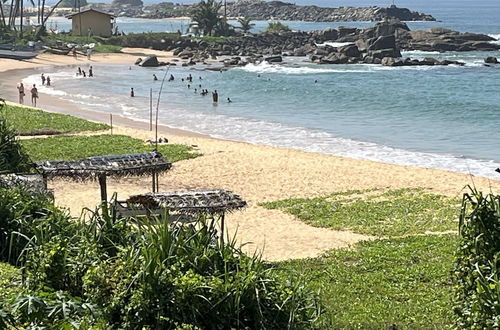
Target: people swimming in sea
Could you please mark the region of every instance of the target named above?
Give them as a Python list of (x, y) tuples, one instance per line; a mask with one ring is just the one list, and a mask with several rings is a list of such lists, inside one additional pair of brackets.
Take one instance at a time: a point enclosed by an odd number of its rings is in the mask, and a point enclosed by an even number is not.
[(188, 83), (187, 88), (190, 89), (191, 87), (190, 83), (189, 85)]
[(86, 73), (83, 69), (82, 72), (83, 77), (86, 77)]
[(168, 80), (169, 81), (174, 81), (175, 79), (173, 75), (171, 74)]
[(51, 86), (51, 81), (50, 76), (47, 76), (46, 79), (46, 86)]
[(132, 88), (131, 87), (130, 96), (131, 97), (135, 97), (134, 89)]
[(31, 92), (31, 97), (32, 105), (36, 107), (38, 95), (38, 91), (35, 84), (33, 84), (33, 86), (30, 92)]
[(212, 97), (213, 103), (218, 103), (218, 94), (217, 90), (214, 90), (214, 92), (212, 92)]
[(157, 74), (153, 74), (153, 80), (156, 81), (158, 80), (157, 76), (155, 75)]
[(78, 67), (78, 71), (77, 75), (82, 75), (82, 71), (80, 67)]
[(191, 82), (192, 82), (192, 76), (190, 73), (189, 76), (187, 78), (188, 81)]
[(23, 83), (21, 82), (17, 87), (19, 94), (19, 103), (23, 105), (24, 99), (25, 92)]
[(197, 93), (197, 88), (195, 88), (194, 91), (194, 93)]
[(227, 101), (228, 103), (232, 103), (232, 101), (228, 96)]
[(88, 72), (89, 77), (93, 77), (93, 69), (91, 65)]
[(46, 76), (45, 78), (44, 73), (42, 73), (41, 76), (42, 85), (45, 85), (46, 80)]

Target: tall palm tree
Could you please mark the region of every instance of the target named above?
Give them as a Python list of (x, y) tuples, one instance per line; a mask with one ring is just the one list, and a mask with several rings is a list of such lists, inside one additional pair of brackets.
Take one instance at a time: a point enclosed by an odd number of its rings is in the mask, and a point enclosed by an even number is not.
[(241, 17), (237, 20), (240, 25), (239, 29), (243, 31), (245, 33), (249, 32), (255, 25), (254, 23), (251, 23), (251, 18), (247, 17)]
[(201, 0), (194, 8), (192, 12), (192, 20), (198, 23), (199, 28), (203, 31), (204, 35), (208, 35), (211, 36), (217, 24), (221, 21), (221, 17), (219, 15), (219, 11), (222, 6), (222, 2), (218, 2), (215, 0)]

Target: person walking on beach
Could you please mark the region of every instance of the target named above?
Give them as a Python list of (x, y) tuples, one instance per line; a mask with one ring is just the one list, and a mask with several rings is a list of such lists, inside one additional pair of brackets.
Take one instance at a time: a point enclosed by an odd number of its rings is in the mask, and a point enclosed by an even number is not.
[(92, 66), (90, 66), (89, 71), (89, 77), (93, 77), (93, 70)]
[(131, 87), (130, 97), (135, 97), (134, 89), (132, 88)]
[(37, 103), (38, 93), (38, 91), (35, 84), (33, 84), (33, 88), (31, 90), (31, 97), (32, 105), (36, 107)]
[(19, 92), (19, 103), (22, 104), (23, 104), (24, 100), (24, 97), (25, 93), (23, 83), (21, 82), (18, 86), (17, 88)]
[(51, 86), (51, 81), (49, 76), (47, 76), (46, 81), (46, 86)]
[(41, 75), (41, 76), (42, 85), (46, 85), (45, 84), (46, 79), (43, 72)]
[(218, 103), (218, 94), (217, 90), (214, 90), (214, 92), (212, 94), (213, 103)]

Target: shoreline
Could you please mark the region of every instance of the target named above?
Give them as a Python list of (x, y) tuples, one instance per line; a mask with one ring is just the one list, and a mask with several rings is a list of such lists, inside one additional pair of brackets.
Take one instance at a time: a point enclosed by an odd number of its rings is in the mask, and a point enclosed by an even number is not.
[[(423, 188), (429, 191), (459, 198), (467, 184), (473, 184), (480, 190), (500, 191), (500, 181), (442, 170), (390, 164), (285, 148), (218, 139), (162, 126), (159, 132), (168, 136), (169, 143), (195, 145), (202, 156), (195, 159), (177, 162), (170, 172), (160, 177), (160, 191), (170, 191), (190, 189), (226, 189), (238, 194), (249, 203), (244, 211), (228, 214), (227, 219), (229, 236), (236, 235), (239, 242), (244, 243), (246, 252), (263, 251), (263, 258), (274, 261), (296, 258), (316, 257), (331, 249), (349, 246), (361, 240), (372, 238), (347, 231), (338, 231), (310, 226), (290, 215), (277, 210), (269, 210), (259, 206), (260, 203), (291, 198), (309, 198), (349, 190), (415, 188)], [(62, 180), (49, 182), (49, 188), (54, 190), (55, 200), (58, 205), (69, 208), (72, 215), (78, 216), (83, 207), (94, 208), (99, 202), (99, 189), (97, 183), (75, 183)], [(127, 178), (120, 180), (108, 180), (109, 192), (116, 192), (120, 198), (149, 191), (150, 183), (148, 178)], [(44, 96), (44, 101), (40, 103), (41, 109), (47, 106), (61, 107), (65, 113), (79, 117), (92, 116), (91, 120), (109, 123), (108, 114), (80, 111), (76, 105), (69, 105), (53, 96)], [(153, 135), (147, 128), (148, 123), (131, 120), (122, 124), (115, 120), (113, 134), (128, 135), (145, 141)], [(26, 71), (1, 70), (2, 59), (0, 62), (0, 88), (3, 94), (5, 86), (11, 87), (9, 97), (17, 98), (16, 79)]]

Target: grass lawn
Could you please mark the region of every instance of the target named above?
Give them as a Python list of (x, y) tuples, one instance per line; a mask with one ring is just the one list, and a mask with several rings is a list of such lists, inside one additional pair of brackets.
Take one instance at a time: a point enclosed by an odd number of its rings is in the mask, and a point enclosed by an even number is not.
[(5, 117), (6, 121), (21, 135), (32, 135), (52, 133), (62, 133), (86, 131), (96, 131), (108, 129), (108, 125), (93, 122), (67, 115), (47, 112), (39, 110), (16, 106), (10, 105), (6, 105), (2, 113)]
[(445, 235), (441, 236), (418, 236), (361, 242), (355, 245), (353, 249), (332, 250), (324, 257), (285, 262), (280, 264), (282, 271), (290, 272), (297, 276), (305, 275), (305, 282), (320, 292), (324, 308), (324, 312), (317, 325), (320, 329), (388, 329), (394, 325), (393, 329), (443, 329), (452, 324), (452, 294), (451, 273), (453, 266), (453, 258), (457, 240), (457, 235)]
[[(106, 135), (86, 136), (60, 136), (44, 138), (37, 138), (21, 141), (24, 148), (33, 161), (58, 160), (77, 160), (92, 156), (102, 155), (121, 154), (136, 153), (152, 151), (153, 147), (140, 140), (128, 136), (118, 135)], [(193, 151), (193, 147), (182, 145), (169, 144), (158, 146), (158, 151), (171, 162), (198, 157), (200, 154)]]
[(421, 189), (407, 189), (401, 189), (384, 191), (380, 190), (351, 191), (331, 194), (327, 196), (307, 199), (291, 199), (261, 204), (266, 208), (273, 209), (279, 209), (296, 216), (308, 224), (318, 227), (325, 227), (337, 230), (351, 230), (358, 233), (380, 236), (399, 236), (425, 233), (427, 231), (439, 231), (456, 230), (458, 226), (457, 220), (460, 209), (460, 201), (439, 195), (428, 193)]

